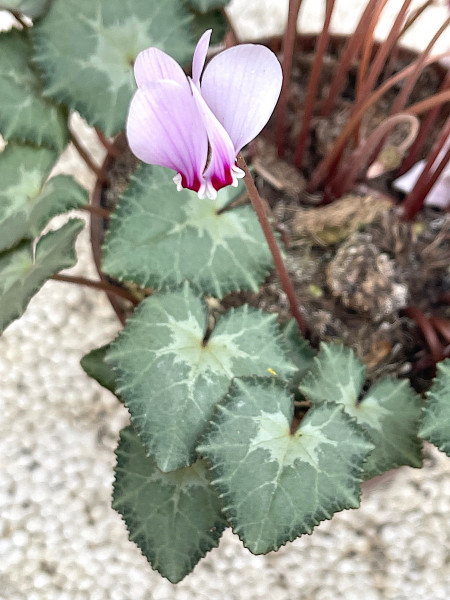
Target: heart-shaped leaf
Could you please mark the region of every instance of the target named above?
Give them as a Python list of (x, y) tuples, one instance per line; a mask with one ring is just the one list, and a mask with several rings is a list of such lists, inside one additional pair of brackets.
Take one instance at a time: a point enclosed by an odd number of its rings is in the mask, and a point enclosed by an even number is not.
[(397, 380), (387, 377), (377, 380), (361, 398), (365, 376), (365, 367), (356, 357), (352, 350), (343, 346), (323, 343), (313, 366), (300, 385), (301, 392), (315, 405), (329, 399), (343, 405), (345, 409), (367, 432), (374, 443), (375, 449), (368, 459), (365, 469), (365, 477), (369, 478), (382, 473), (387, 470), (403, 465), (418, 467), (422, 465), (421, 443), (418, 436), (421, 413), (421, 400), (406, 380)]
[(28, 16), (33, 19), (35, 19), (43, 15), (48, 7), (50, 0), (0, 0), (0, 9), (4, 9), (8, 10), (17, 11)]
[(196, 459), (195, 447), (199, 437), (210, 418), (215, 405), (225, 394), (233, 377), (252, 374), (288, 377), (295, 369), (287, 357), (281, 342), (275, 315), (263, 313), (247, 306), (229, 312), (219, 320), (209, 337), (205, 337), (208, 321), (207, 306), (186, 282), (181, 290), (159, 292), (141, 303), (111, 346), (105, 360), (115, 368), (118, 383), (117, 390), (129, 409), (132, 420), (148, 453), (162, 471), (170, 471), (192, 464)]
[(63, 269), (71, 267), (76, 263), (75, 244), (76, 237), (84, 226), (84, 222), (79, 219), (72, 219), (58, 230), (49, 232), (39, 240), (33, 254), (33, 242), (24, 242), (11, 250), (0, 254), (0, 333), (13, 321), (22, 315), (32, 296), (36, 293), (49, 277)]
[(69, 136), (66, 111), (51, 101), (42, 97), (42, 85), (36, 70), (30, 66), (32, 48), (26, 31), (11, 30), (0, 34), (0, 76), (1, 80), (0, 93), (0, 132), (5, 139), (47, 146), (60, 152), (68, 142)]
[(80, 364), (88, 376), (96, 380), (99, 384), (115, 394), (117, 385), (115, 373), (111, 366), (106, 363), (105, 358), (110, 346), (109, 344), (93, 350), (81, 358)]
[(46, 178), (55, 160), (54, 152), (45, 148), (36, 148), (10, 143), (0, 155), (0, 180), (2, 184), (0, 191), (0, 251), (10, 248), (23, 239), (32, 239), (37, 236), (52, 217), (87, 203), (88, 199), (87, 191), (76, 183), (72, 178), (66, 175), (57, 175), (44, 184)]
[(105, 273), (122, 280), (130, 280), (144, 287), (160, 288), (165, 285), (177, 285), (187, 278), (206, 293), (220, 297), (233, 290), (248, 289), (257, 291), (273, 264), (269, 250), (256, 216), (250, 206), (243, 206), (222, 212), (220, 210), (242, 192), (243, 188), (225, 188), (220, 191), (216, 200), (198, 198), (197, 194), (188, 190), (177, 191), (172, 180), (172, 175), (166, 168), (143, 165), (138, 171), (120, 201), (111, 223), (111, 227), (104, 246), (102, 267)]
[(299, 330), (297, 322), (293, 318), (281, 326), (281, 330), (290, 358), (296, 366), (297, 370), (290, 381), (290, 391), (296, 395), (301, 400), (303, 399), (298, 388), (300, 382), (304, 376), (312, 366), (314, 357), (316, 352), (305, 338), (303, 338)]
[(444, 452), (450, 456), (450, 359), (447, 359), (437, 364), (437, 375), (433, 382), (433, 384), (427, 394), (427, 402), (424, 409), (424, 415), (422, 424), (419, 433), (420, 437), (431, 442)]
[(305, 533), (310, 533), (315, 525), (338, 511), (359, 506), (363, 463), (373, 446), (364, 432), (345, 412), (338, 404), (324, 403), (309, 410), (295, 433), (289, 431), (293, 413), (293, 402), (284, 385), (275, 380), (252, 378), (234, 379), (228, 395), (217, 407), (211, 425), (197, 451), (213, 466), (213, 483), (223, 499), (224, 509), (236, 533), (250, 551), (256, 554), (266, 553)]
[(45, 18), (32, 31), (36, 49), (36, 59), (43, 73), (46, 94), (68, 104), (80, 112), (90, 125), (99, 127), (108, 136), (113, 135), (124, 129), (128, 106), (135, 87), (133, 65), (138, 53), (148, 47), (154, 46), (166, 52), (183, 65), (191, 61), (195, 44), (190, 25), (192, 16), (179, 0), (164, 1), (156, 0), (77, 0), (54, 0)]
[(218, 496), (210, 486), (204, 461), (198, 459), (192, 466), (168, 473), (160, 472), (147, 456), (140, 440), (132, 427), (126, 427), (121, 433), (117, 453), (116, 476), (113, 495), (113, 506), (123, 517), (129, 531), (130, 539), (136, 543), (153, 567), (174, 584), (191, 572), (197, 563), (208, 551), (217, 546), (222, 532), (226, 525), (226, 521), (221, 512)]

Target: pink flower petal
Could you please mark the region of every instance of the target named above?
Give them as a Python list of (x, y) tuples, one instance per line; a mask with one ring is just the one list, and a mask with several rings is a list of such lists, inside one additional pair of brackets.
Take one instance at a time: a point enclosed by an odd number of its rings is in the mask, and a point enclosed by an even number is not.
[(186, 76), (179, 64), (174, 59), (164, 52), (156, 48), (148, 48), (137, 55), (134, 67), (134, 71), (136, 82), (139, 88), (145, 88), (150, 84), (159, 80), (170, 80), (175, 81), (183, 86), (187, 86), (187, 81)]
[(202, 36), (197, 44), (194, 54), (193, 58), (192, 69), (192, 78), (195, 84), (198, 85), (200, 80), (201, 75), (203, 70), (207, 54), (209, 47), (212, 30), (210, 29), (205, 32)]
[(196, 101), (198, 109), (202, 116), (207, 133), (209, 142), (209, 147), (208, 166), (203, 174), (204, 178), (204, 187), (200, 189), (199, 196), (203, 197), (216, 198), (218, 190), (228, 185), (237, 185), (237, 178), (240, 176), (241, 170), (234, 166), (236, 157), (233, 144), (229, 136), (212, 112), (201, 95), (198, 89), (192, 81), (191, 86), (195, 102)]
[(262, 45), (245, 44), (228, 49), (214, 57), (206, 67), (203, 74), (201, 86), (201, 93), (209, 107), (228, 133), (233, 143), (236, 154), (260, 132), (271, 116), (279, 96), (282, 80), (282, 73), (278, 58), (268, 49)]
[(208, 150), (208, 140), (205, 126), (189, 87), (186, 88), (173, 81), (159, 81), (152, 83), (147, 83), (145, 89), (138, 89), (131, 102), (127, 123), (127, 135), (130, 148), (135, 155), (146, 163), (164, 166), (175, 170), (181, 176), (175, 178), (178, 188), (185, 187), (198, 191), (202, 183), (202, 174), (206, 163)]

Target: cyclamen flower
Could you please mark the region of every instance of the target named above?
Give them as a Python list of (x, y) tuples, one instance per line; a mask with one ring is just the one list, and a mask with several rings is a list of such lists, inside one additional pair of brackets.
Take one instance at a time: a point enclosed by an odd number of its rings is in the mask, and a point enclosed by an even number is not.
[(200, 198), (216, 198), (218, 190), (228, 185), (237, 186), (238, 181), (245, 173), (235, 165), (238, 152), (260, 132), (271, 116), (281, 89), (282, 76), (281, 67), (275, 55), (264, 46), (251, 44), (240, 45), (228, 49), (215, 56), (204, 69), (211, 34), (211, 29), (203, 34), (196, 47), (192, 67), (192, 77), (187, 77), (173, 58), (156, 48), (150, 48), (138, 54), (134, 68), (138, 88), (131, 102), (127, 124), (127, 136), (131, 150), (141, 161), (170, 168), (177, 172), (174, 178), (178, 190), (185, 188), (195, 191)]

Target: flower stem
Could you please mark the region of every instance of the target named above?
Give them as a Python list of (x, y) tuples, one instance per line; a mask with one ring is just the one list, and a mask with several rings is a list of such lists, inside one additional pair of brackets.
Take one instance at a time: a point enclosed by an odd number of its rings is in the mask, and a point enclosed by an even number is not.
[(129, 292), (125, 289), (100, 281), (91, 280), (86, 278), (74, 276), (56, 274), (52, 276), (53, 280), (71, 283), (85, 286), (111, 293), (128, 300), (135, 306), (139, 304), (139, 301)]
[(82, 206), (81, 205), (80, 209), (88, 212), (97, 216), (104, 218), (109, 219), (111, 215), (109, 210), (106, 209), (98, 206), (95, 206), (91, 204), (87, 204)]
[(274, 261), (276, 271), (289, 302), (291, 313), (297, 323), (301, 333), (304, 337), (306, 333), (306, 328), (298, 306), (293, 285), (285, 265), (279, 248), (269, 221), (266, 214), (263, 203), (260, 197), (252, 177), (249, 172), (244, 158), (240, 152), (237, 158), (237, 164), (245, 173), (244, 181), (251, 201), (260, 223)]
[(22, 27), (24, 29), (28, 29), (29, 27), (25, 21), (24, 22), (23, 16), (19, 11), (15, 10), (9, 10), (9, 11), (14, 17)]
[(333, 77), (327, 98), (322, 107), (321, 112), (321, 116), (329, 116), (334, 105), (337, 95), (345, 84), (347, 79), (346, 75), (353, 61), (354, 61), (365, 38), (366, 32), (376, 6), (379, 0), (369, 0), (358, 24), (353, 34), (349, 37), (347, 42), (339, 57), (338, 67)]
[(288, 18), (283, 40), (283, 46), (282, 51), (283, 55), (282, 62), (283, 80), (276, 116), (276, 142), (279, 157), (284, 157), (284, 151), (286, 120), (286, 114), (290, 85), (293, 58), (296, 36), (296, 25), (299, 12), (303, 0), (289, 0), (289, 5)]
[(314, 59), (308, 83), (306, 97), (304, 103), (304, 108), (302, 120), (302, 127), (298, 138), (294, 156), (294, 164), (300, 169), (302, 165), (302, 161), (306, 143), (309, 135), (311, 118), (313, 114), (315, 101), (322, 67), (324, 54), (328, 44), (329, 36), (329, 28), (335, 2), (335, 0), (327, 0), (326, 3), (324, 23), (320, 34), (318, 37), (314, 55)]
[(102, 170), (102, 169), (95, 164), (92, 159), (88, 153), (81, 145), (77, 139), (72, 132), (70, 138), (72, 143), (81, 157), (89, 168), (95, 173), (100, 182), (104, 185), (108, 186), (110, 182), (108, 177)]
[(101, 130), (99, 128), (95, 128), (95, 130), (100, 142), (107, 151), (108, 154), (116, 158), (121, 155), (119, 151), (110, 140), (108, 140)]

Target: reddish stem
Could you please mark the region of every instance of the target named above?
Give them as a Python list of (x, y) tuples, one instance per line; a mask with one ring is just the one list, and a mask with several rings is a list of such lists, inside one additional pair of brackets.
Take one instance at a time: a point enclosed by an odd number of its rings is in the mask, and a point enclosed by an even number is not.
[(422, 311), (415, 307), (410, 306), (404, 309), (404, 314), (415, 321), (420, 328), (429, 347), (434, 363), (436, 363), (443, 359), (443, 354), (441, 344), (433, 327)]
[(429, 320), (432, 325), (447, 343), (450, 343), (450, 320), (440, 317), (430, 317)]
[(408, 17), (395, 42), (394, 47), (390, 55), (390, 57), (385, 68), (384, 73), (385, 78), (389, 77), (392, 73), (399, 54), (400, 47), (399, 44), (401, 39), (407, 31), (427, 8), (434, 3), (435, 0), (426, 0), (426, 2), (418, 8), (411, 13)]
[[(433, 129), (441, 108), (441, 106), (437, 106), (431, 110), (423, 121), (416, 139), (410, 149), (398, 172), (398, 177), (406, 172), (417, 162), (423, 147), (428, 140), (430, 134)], [(444, 91), (450, 87), (450, 72), (448, 72), (443, 82), (439, 91)]]
[[(405, 78), (415, 68), (415, 62), (391, 77), (375, 90), (365, 102), (361, 104), (353, 115), (346, 124), (343, 130), (337, 139), (333, 147), (324, 158), (313, 173), (308, 188), (308, 192), (313, 193), (336, 166), (344, 149), (346, 144), (354, 129), (359, 123), (361, 119), (369, 108), (376, 102), (391, 88), (398, 82)], [(432, 99), (427, 99), (428, 105), (424, 108), (421, 102), (407, 109), (407, 114), (418, 114), (432, 107), (437, 104), (442, 103), (445, 99), (442, 93), (435, 95)], [(425, 63), (427, 65), (433, 63), (450, 54), (447, 52), (428, 58)]]
[(450, 159), (450, 146), (447, 150), (443, 158), (436, 165), (435, 162), (439, 154), (448, 140), (450, 133), (450, 117), (441, 135), (429, 155), (427, 161), (423, 170), (413, 189), (406, 198), (402, 206), (403, 210), (403, 219), (411, 221), (422, 207), (426, 197), (430, 190), (436, 182), (446, 165)]
[(335, 197), (339, 197), (353, 186), (357, 176), (360, 171), (370, 160), (374, 153), (377, 149), (381, 140), (399, 123), (408, 123), (412, 130), (411, 135), (415, 136), (419, 127), (419, 123), (417, 118), (411, 115), (402, 114), (398, 114), (390, 117), (381, 123), (352, 153), (346, 160), (346, 165), (336, 177), (332, 183), (331, 190), (331, 194)]
[(81, 206), (80, 209), (88, 212), (97, 216), (108, 219), (110, 218), (110, 211), (101, 207), (94, 206), (91, 204), (86, 204), (88, 205)]
[(84, 286), (114, 294), (130, 301), (133, 305), (137, 306), (139, 302), (132, 294), (125, 289), (104, 282), (92, 280), (81, 277), (56, 274), (52, 276), (53, 280), (65, 282)]
[(404, 0), (403, 4), (386, 39), (380, 46), (372, 64), (371, 68), (366, 80), (363, 85), (360, 92), (361, 101), (356, 104), (354, 108), (357, 109), (360, 103), (369, 96), (374, 87), (384, 65), (394, 45), (403, 22), (408, 8), (412, 0)]
[(326, 8), (323, 28), (317, 40), (314, 58), (310, 74), (303, 112), (302, 127), (298, 138), (294, 156), (294, 164), (299, 168), (301, 168), (305, 144), (309, 134), (309, 128), (314, 106), (325, 51), (328, 44), (329, 36), (329, 27), (335, 3), (335, 0), (326, 0)]
[(293, 285), (285, 265), (271, 226), (266, 214), (263, 202), (260, 197), (252, 177), (249, 172), (245, 160), (240, 152), (237, 158), (237, 164), (245, 173), (244, 181), (251, 201), (260, 223), (274, 261), (275, 268), (283, 288), (288, 298), (291, 313), (298, 325), (299, 329), (304, 337), (306, 333), (306, 328), (299, 310)]
[(321, 116), (329, 116), (336, 100), (338, 94), (346, 82), (346, 75), (360, 48), (364, 40), (365, 32), (368, 26), (374, 10), (380, 0), (369, 0), (366, 7), (354, 32), (348, 39), (339, 59), (339, 64), (330, 86), (327, 99), (324, 104), (321, 111)]
[(365, 35), (365, 42), (363, 46), (363, 50), (358, 72), (356, 88), (356, 100), (358, 103), (361, 99), (361, 93), (372, 54), (373, 49), (374, 33), (375, 28), (379, 20), (382, 11), (386, 4), (387, 0), (382, 0), (381, 4), (375, 8), (374, 14), (371, 19), (369, 27)]
[(284, 156), (284, 147), (286, 123), (286, 115), (290, 86), (294, 50), (296, 38), (296, 26), (298, 14), (303, 0), (289, 0), (289, 8), (287, 24), (283, 41), (283, 54), (282, 65), (283, 79), (277, 111), (276, 120), (276, 131), (275, 131), (277, 150), (280, 157)]
[(117, 149), (111, 141), (107, 139), (103, 133), (99, 128), (95, 128), (96, 133), (101, 143), (107, 151), (107, 153), (115, 158), (119, 157), (121, 155), (120, 154)]
[(14, 17), (22, 27), (24, 29), (28, 29), (29, 27), (25, 21), (24, 21), (22, 13), (16, 10), (9, 10), (9, 11)]
[(108, 186), (110, 185), (109, 179), (102, 169), (95, 164), (92, 159), (88, 153), (81, 145), (73, 133), (71, 131), (71, 141), (74, 146), (86, 164), (96, 175), (98, 179), (103, 185)]
[(420, 55), (415, 64), (415, 68), (406, 79), (400, 92), (394, 101), (390, 113), (391, 115), (401, 111), (404, 107), (412, 90), (424, 68), (424, 64), (434, 45), (450, 23), (450, 17), (448, 17), (435, 34), (425, 49)]

